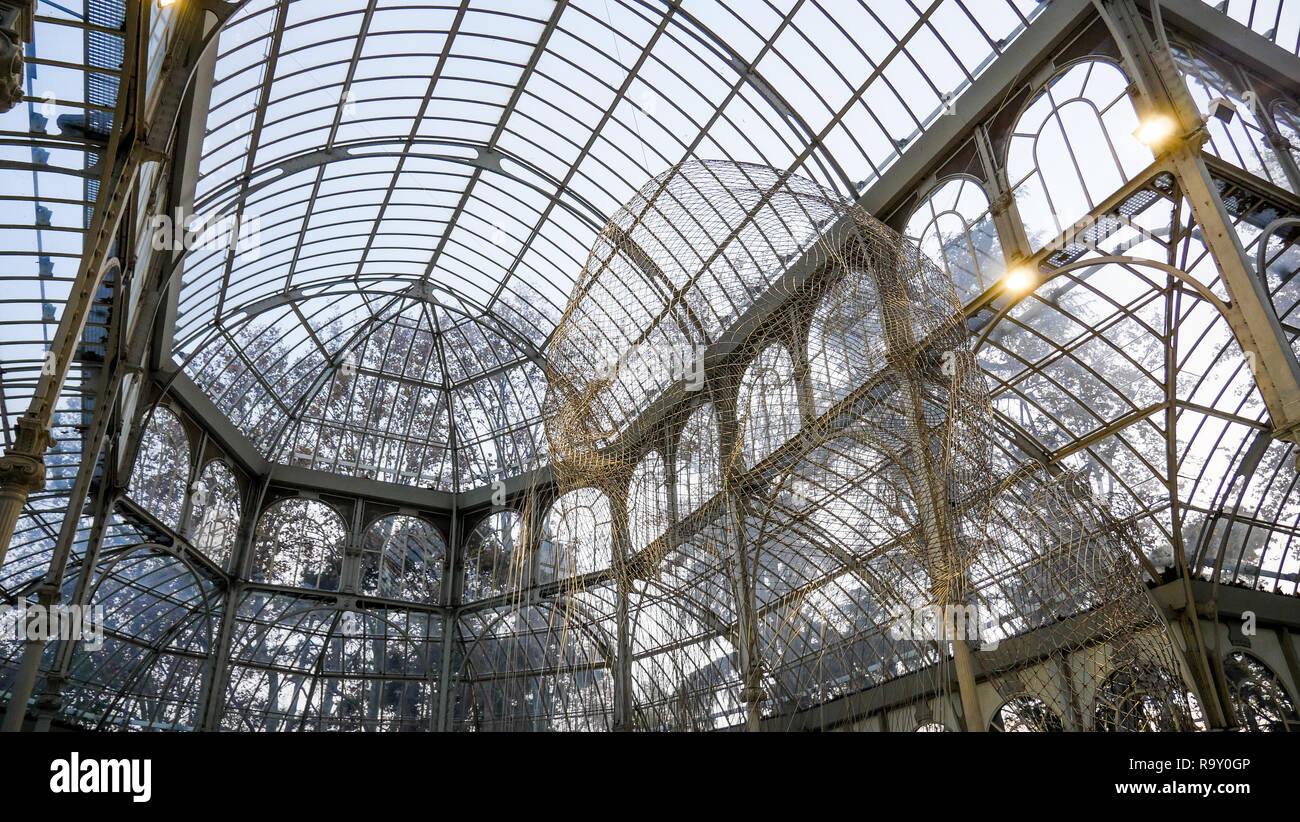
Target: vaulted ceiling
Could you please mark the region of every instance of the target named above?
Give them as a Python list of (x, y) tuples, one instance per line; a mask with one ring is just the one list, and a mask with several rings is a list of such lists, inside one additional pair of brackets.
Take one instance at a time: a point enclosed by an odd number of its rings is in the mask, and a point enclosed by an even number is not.
[[(609, 217), (649, 179), (688, 157), (750, 161), (797, 171), (844, 195), (856, 195), (883, 171), (1025, 27), (1041, 6), (1032, 0), (902, 2), (585, 0), (550, 2), (487, 0), (443, 3), (251, 0), (234, 15), (221, 35), (193, 211), (216, 237), (188, 253), (178, 308), (173, 357), (265, 456), (274, 462), (445, 490), (469, 489), (546, 461), (540, 425), (545, 347), (596, 238)], [(236, 219), (243, 229), (233, 247), (223, 239)]]

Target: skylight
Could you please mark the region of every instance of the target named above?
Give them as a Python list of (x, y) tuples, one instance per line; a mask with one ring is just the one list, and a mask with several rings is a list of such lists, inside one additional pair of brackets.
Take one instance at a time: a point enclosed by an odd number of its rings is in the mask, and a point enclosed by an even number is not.
[[(173, 356), (266, 457), (278, 462), (446, 490), (466, 490), (544, 461), (538, 411), (545, 389), (537, 363), (604, 223), (644, 182), (687, 157), (730, 159), (792, 169), (850, 197), (871, 183), (1022, 29), (1040, 6), (1030, 0), (983, 2), (976, 14), (956, 0), (891, 3), (769, 2), (738, 5), (701, 0), (676, 6), (631, 0), (433, 4), (253, 0), (236, 13), (221, 36), (194, 207), (195, 226), (240, 225), (236, 243), (219, 231), (186, 256)], [(513, 401), (495, 409), (486, 392), (511, 394)]]

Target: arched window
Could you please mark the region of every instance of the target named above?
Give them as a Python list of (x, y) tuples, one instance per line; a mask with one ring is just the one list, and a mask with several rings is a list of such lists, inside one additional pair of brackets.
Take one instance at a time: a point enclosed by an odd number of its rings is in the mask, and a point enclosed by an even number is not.
[(375, 522), (366, 532), (362, 541), (360, 591), (364, 594), (436, 604), (440, 597), (440, 587), (446, 548), (442, 537), (432, 525), (417, 517), (395, 514)]
[(1164, 732), (1193, 730), (1190, 713), (1172, 696), (1183, 690), (1181, 682), (1163, 666), (1140, 665), (1112, 672), (1100, 686), (1096, 696), (1095, 729), (1099, 731), (1122, 732)]
[(995, 713), (991, 721), (990, 730), (1000, 732), (1063, 732), (1063, 725), (1058, 715), (1041, 700), (1033, 696), (1021, 695), (1007, 700)]
[[(177, 558), (148, 545), (126, 548), (115, 556), (102, 559), (87, 607), (102, 641), (101, 647), (77, 655), (69, 680), (82, 686), (69, 689), (64, 710), (86, 722), (101, 717), (105, 728), (193, 730), (204, 680), (202, 658), (211, 653), (221, 617), (214, 607), (216, 590), (210, 577)], [(72, 586), (65, 582), (65, 596)]]
[(1202, 57), (1179, 45), (1173, 45), (1172, 51), (1176, 61), (1185, 76), (1187, 87), (1196, 106), (1202, 114), (1210, 114), (1212, 101), (1225, 98), (1235, 110), (1235, 114), (1228, 123), (1213, 115), (1205, 118), (1208, 136), (1204, 149), (1225, 161), (1288, 190), (1292, 189), (1291, 183), (1269, 144), (1267, 134), (1261, 122), (1254, 92), (1240, 87), (1240, 83)]
[(222, 729), (278, 731), (413, 731), (430, 729), (437, 702), (436, 681), (443, 630), (440, 617), (402, 609), (349, 610), (300, 595), (250, 591), (237, 606), (230, 642), (230, 685), (222, 718)]
[(916, 209), (908, 223), (905, 233), (919, 241), (922, 252), (948, 274), (961, 301), (967, 303), (990, 287), (1002, 274), (1005, 267), (1000, 242), (989, 207), (989, 200), (983, 188), (977, 181), (967, 178), (957, 178), (946, 181), (932, 190)]
[(192, 494), (190, 519), (191, 539), (195, 547), (213, 561), (224, 568), (229, 560), (238, 530), (241, 513), (239, 486), (234, 475), (228, 466), (219, 460), (212, 460), (205, 466), (191, 489)]
[(157, 406), (141, 440), (129, 487), (130, 497), (172, 529), (178, 528), (189, 481), (191, 452), (188, 438), (180, 421), (173, 412), (162, 406)]
[(636, 551), (643, 549), (662, 534), (670, 523), (669, 519), (665, 464), (657, 451), (649, 451), (633, 472), (628, 491), (628, 529), (631, 550)]
[(807, 345), (814, 405), (818, 414), (823, 413), (886, 366), (886, 348), (881, 327), (877, 293), (873, 279), (863, 272), (851, 271), (828, 291), (815, 312), (811, 323)]
[(1224, 659), (1224, 672), (1228, 683), (1230, 695), (1238, 719), (1245, 730), (1256, 732), (1300, 732), (1300, 717), (1292, 700), (1285, 687), (1272, 669), (1251, 655), (1235, 650)]
[(1007, 172), (1031, 246), (1037, 250), (1053, 240), (1154, 160), (1151, 151), (1132, 135), (1140, 123), (1128, 95), (1129, 80), (1118, 67), (1106, 62), (1093, 61), (1076, 64), (1056, 77), (1028, 106), (1015, 126), (1008, 148)]
[(696, 511), (702, 504), (715, 496), (721, 489), (718, 432), (711, 404), (705, 404), (696, 409), (687, 420), (678, 440), (676, 482), (679, 517)]
[(783, 345), (773, 344), (763, 349), (751, 362), (741, 380), (738, 393), (737, 409), (741, 434), (742, 460), (746, 466), (752, 467), (798, 433), (800, 426), (798, 394), (793, 372), (793, 361)]
[(256, 530), (252, 580), (259, 582), (324, 590), (338, 590), (342, 563), (342, 550), (346, 535), (343, 520), (333, 508), (319, 501), (304, 499), (288, 499), (275, 504), (262, 515)]
[[(493, 479), (509, 477), (536, 467), (545, 458), (546, 440), (539, 423), (546, 378), (539, 367), (532, 363), (525, 363), (463, 386), (456, 390), (452, 403), (459, 440), (457, 464), (462, 488), (490, 484)], [(457, 351), (455, 356), (468, 358), (471, 354)]]
[(471, 533), (466, 543), (465, 570), (463, 600), (467, 602), (501, 594), (519, 588), (527, 578), (527, 569), (520, 564), (524, 542), (523, 518), (516, 511), (500, 511), (488, 515)]
[(546, 521), (541, 550), (539, 582), (591, 573), (610, 567), (612, 558), (611, 523), (611, 511), (608, 498), (595, 488), (581, 488), (567, 493), (553, 503)]

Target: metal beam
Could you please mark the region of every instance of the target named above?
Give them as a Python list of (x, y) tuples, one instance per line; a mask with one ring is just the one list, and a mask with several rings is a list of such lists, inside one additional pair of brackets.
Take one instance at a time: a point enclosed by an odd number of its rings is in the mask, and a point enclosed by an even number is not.
[(937, 165), (941, 164), (971, 134), (972, 130), (1005, 102), (1010, 91), (1044, 61), (1084, 22), (1095, 16), (1090, 0), (1053, 0), (1048, 6), (971, 85), (954, 103), (947, 114), (938, 118), (862, 195), (857, 202), (870, 214), (882, 219), (898, 207), (902, 200), (922, 183)]
[(158, 372), (153, 378), (160, 388), (166, 387), (168, 396), (175, 400), (190, 416), (199, 421), (222, 450), (237, 462), (250, 476), (264, 476), (272, 466), (246, 437), (184, 371)]
[[(1201, 116), (1171, 55), (1161, 44), (1163, 37), (1153, 37), (1132, 0), (1093, 0), (1122, 54), (1125, 68), (1135, 87), (1134, 101), (1140, 117), (1173, 119), (1177, 132), (1152, 148), (1163, 158), (1167, 158), (1201, 232), (1201, 239), (1215, 262), (1230, 298), (1226, 319), (1246, 355), (1258, 357), (1252, 371), (1273, 422), (1275, 435), (1294, 441), (1300, 431), (1300, 365), (1284, 336), (1265, 285), (1250, 271), (1242, 243), (1200, 154), (1206, 134)], [(1186, 659), (1211, 728), (1230, 728), (1235, 724), (1230, 700), (1214, 677), (1215, 660), (1207, 645), (1196, 612), (1191, 583), (1192, 573), (1182, 548), (1179, 502), (1174, 476), (1168, 477), (1173, 552), (1180, 585), (1184, 588), (1186, 604), (1176, 615), (1186, 641)], [(1176, 467), (1175, 430), (1166, 430), (1167, 464)], [(1177, 423), (1171, 406), (1167, 426)]]
[[(1264, 76), (1294, 96), (1300, 97), (1300, 57), (1289, 52), (1201, 0), (1159, 0), (1159, 6), (1166, 25), (1205, 43), (1214, 51), (1236, 63)], [(1153, 0), (1136, 0), (1139, 6), (1149, 11)]]
[[(189, 93), (176, 103), (178, 119), (169, 170), (168, 194), (163, 213), (169, 215), (177, 213), (188, 216), (193, 210), (198, 174), (218, 50), (215, 37), (196, 57)], [(170, 352), (176, 324), (177, 307), (181, 282), (181, 268), (173, 265), (174, 256), (161, 252), (158, 260), (151, 260), (152, 265), (166, 265), (170, 268), (162, 310), (156, 311), (153, 345), (150, 352), (149, 367), (157, 370)], [(221, 18), (214, 26), (219, 29), (228, 18)], [(175, 230), (184, 233), (184, 225), (176, 225)], [(233, 8), (226, 11), (227, 16), (233, 12)]]

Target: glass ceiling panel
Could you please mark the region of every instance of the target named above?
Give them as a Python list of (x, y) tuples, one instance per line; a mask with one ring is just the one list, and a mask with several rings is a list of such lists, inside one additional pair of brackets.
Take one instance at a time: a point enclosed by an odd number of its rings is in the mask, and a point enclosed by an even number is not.
[(1300, 2), (1293, 0), (1202, 0), (1226, 15), (1290, 52), (1300, 54)]
[[(520, 433), (537, 429), (541, 370), (519, 367), (543, 350), (602, 226), (647, 180), (689, 156), (751, 161), (799, 171), (845, 194), (858, 194), (1025, 26), (1042, 5), (1028, 0), (982, 2), (977, 16), (957, 0), (880, 3), (772, 2), (736, 4), (696, 0), (673, 6), (647, 0), (576, 0), (552, 3), (488, 0), (428, 4), (251, 0), (221, 34), (194, 213), (210, 218), (238, 216), (256, 231), (247, 249), (195, 249), (187, 255), (173, 355), (267, 457), (295, 462), (302, 425), (374, 440), (384, 453), (447, 448), (450, 424), (463, 425), (462, 448), (507, 438), (532, 456), (542, 447), (518, 445)], [(322, 399), (340, 385), (333, 371), (364, 351), (369, 379), (394, 387), (404, 376), (435, 392), (461, 391), (501, 368), (537, 381), (500, 421), (480, 412), (460, 415), (444, 395), (402, 425), (376, 424), (364, 409)], [(386, 480), (469, 488), (521, 466), (495, 446), (444, 469), (379, 471)], [(366, 342), (397, 315), (430, 336), (426, 347), (373, 356), (385, 347)], [(419, 377), (406, 375), (407, 356), (419, 356)], [(746, 306), (718, 305), (722, 323)], [(345, 470), (333, 456), (327, 470)]]
[[(72, 1), (36, 4), (34, 41), (24, 46), (23, 101), (0, 115), (0, 281), (5, 296), (0, 318), (0, 404), (6, 448), (11, 445), (14, 426), (31, 402), (81, 259), (84, 238), (98, 193), (100, 156), (112, 131), (124, 47), (124, 3)], [(0, 578), (0, 602), (11, 601), (46, 570), (60, 526), (69, 512), (69, 492), (82, 458), (84, 434), (89, 423), (105, 355), (109, 310), (120, 275), (111, 270), (98, 294), (55, 407), (46, 486), (27, 500)], [(154, 17), (148, 50), (155, 55), (172, 21), (172, 13), (164, 10)], [(91, 522), (82, 519), (72, 551), (78, 556)], [(140, 184), (146, 187), (158, 167), (146, 162)], [(148, 96), (155, 90), (156, 71), (143, 78)], [(106, 545), (118, 539), (118, 523), (111, 523)]]

